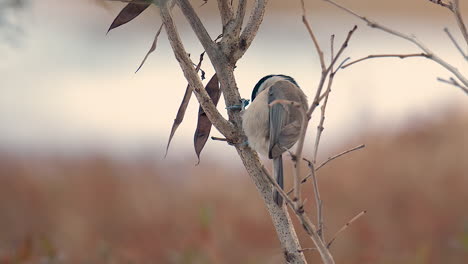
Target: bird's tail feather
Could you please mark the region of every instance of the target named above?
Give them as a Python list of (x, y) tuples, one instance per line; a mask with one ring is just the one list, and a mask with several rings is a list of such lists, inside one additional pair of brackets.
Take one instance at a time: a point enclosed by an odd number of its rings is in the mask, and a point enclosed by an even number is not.
[[(282, 189), (284, 185), (283, 178), (283, 166), (282, 155), (279, 156), (273, 159), (273, 174), (278, 184)], [(279, 194), (277, 190), (275, 189), (273, 194), (273, 198), (277, 205), (281, 207), (283, 203), (283, 197)]]

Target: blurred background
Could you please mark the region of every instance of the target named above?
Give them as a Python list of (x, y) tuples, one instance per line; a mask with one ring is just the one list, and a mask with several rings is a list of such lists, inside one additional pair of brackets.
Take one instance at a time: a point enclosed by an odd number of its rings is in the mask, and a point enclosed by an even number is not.
[[(154, 5), (133, 21), (106, 34), (107, 29), (124, 3), (96, 0), (0, 0), (0, 251), (0, 263), (283, 263), (282, 252), (264, 205), (232, 147), (220, 142), (208, 141), (199, 166), (192, 147), (198, 105), (192, 101), (165, 159), (164, 155), (168, 135), (186, 85), (163, 30), (156, 49), (139, 72), (135, 71), (149, 48), (161, 21)], [(436, 81), (437, 77), (450, 78), (450, 74), (438, 65), (425, 59), (413, 58), (403, 60), (390, 58), (366, 61), (341, 71), (336, 76), (328, 107), (319, 160), (363, 143), (366, 148), (334, 161), (319, 172), (319, 180), (325, 211), (325, 235), (329, 238), (352, 217), (364, 209), (368, 212), (337, 239), (331, 249), (338, 263), (468, 263), (468, 99), (461, 90)], [(241, 95), (248, 99), (255, 83), (265, 75), (279, 72), (293, 76), (311, 99), (320, 75), (320, 68), (314, 47), (301, 21), (300, 1), (270, 1), (264, 21), (252, 46), (238, 64), (236, 74)], [(462, 42), (454, 19), (447, 10), (423, 0), (370, 1), (362, 0), (341, 0), (344, 4), (395, 29), (415, 35), (467, 76), (466, 63), (443, 32), (445, 26)], [(336, 34), (337, 47), (356, 23), (359, 27), (344, 55), (355, 59), (372, 54), (402, 54), (419, 52), (412, 44), (368, 27), (356, 19), (318, 0), (306, 2), (310, 21), (328, 57), (330, 34)], [(213, 38), (220, 33), (216, 2), (194, 0), (194, 4)], [(196, 59), (203, 50), (178, 10), (174, 10), (187, 51)], [(312, 187), (307, 182), (304, 194), (310, 198), (305, 210), (315, 216)], [(309, 158), (315, 136), (315, 125), (311, 125), (306, 144)], [(298, 231), (304, 247), (313, 247), (299, 225)], [(310, 261), (318, 261), (317, 251), (305, 252)], [(204, 69), (209, 77), (214, 73), (205, 59)], [(468, 16), (468, 3), (462, 2), (463, 15)]]

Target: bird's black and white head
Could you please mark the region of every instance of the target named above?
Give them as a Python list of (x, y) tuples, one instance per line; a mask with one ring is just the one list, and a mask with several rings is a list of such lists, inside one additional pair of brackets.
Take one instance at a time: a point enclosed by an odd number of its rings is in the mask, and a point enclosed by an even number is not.
[(254, 87), (251, 97), (251, 102), (253, 102), (255, 98), (258, 94), (264, 90), (269, 88), (270, 87), (275, 83), (283, 80), (291, 82), (295, 85), (299, 87), (297, 83), (292, 77), (285, 75), (280, 74), (276, 74), (274, 75), (268, 75), (260, 79)]

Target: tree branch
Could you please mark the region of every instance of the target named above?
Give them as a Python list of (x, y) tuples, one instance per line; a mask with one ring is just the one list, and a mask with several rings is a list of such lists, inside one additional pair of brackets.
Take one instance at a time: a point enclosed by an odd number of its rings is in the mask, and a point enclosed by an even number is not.
[(192, 28), (203, 47), (207, 53), (211, 61), (224, 61), (223, 55), (217, 47), (215, 42), (211, 38), (203, 24), (193, 8), (193, 7), (188, 0), (175, 0), (179, 6)]
[(429, 49), (420, 41), (414, 36), (407, 35), (380, 24), (374, 21), (372, 21), (365, 17), (358, 14), (352, 10), (341, 5), (332, 0), (322, 0), (329, 3), (350, 14), (366, 22), (369, 27), (379, 29), (390, 34), (406, 40), (414, 44), (418, 47), (427, 55), (428, 59), (432, 60), (440, 65), (445, 68), (453, 74), (462, 82), (464, 86), (468, 86), (468, 79), (463, 76), (458, 70), (458, 69), (451, 65), (435, 54)]
[(289, 215), (286, 206), (279, 207), (273, 199), (271, 176), (260, 162), (257, 154), (249, 147), (244, 144), (238, 144), (236, 148), (241, 159), (248, 173), (251, 177), (259, 193), (263, 198), (274, 225), (276, 231), (283, 250), (284, 257), (287, 263), (303, 264), (307, 263), (301, 249), (297, 235)]
[(236, 15), (233, 26), (233, 32), (234, 36), (239, 37), (245, 16), (247, 3), (247, 0), (239, 0), (239, 2), (237, 10)]
[(362, 216), (366, 213), (368, 212), (364, 210), (365, 211), (362, 211), (358, 214), (355, 216), (350, 220), (339, 230), (337, 232), (332, 239), (328, 242), (327, 247), (328, 248), (330, 248), (332, 244), (336, 239), (339, 235), (340, 234), (348, 228), (351, 224)]
[(465, 53), (456, 40), (451, 33), (448, 28), (444, 28), (444, 33), (445, 31), (447, 35), (457, 49), (465, 59), (466, 60), (468, 61), (468, 55), (466, 54)]
[(324, 241), (324, 233), (323, 210), (323, 202), (321, 198), (318, 186), (318, 183), (316, 175), (316, 171), (313, 162), (307, 160), (308, 166), (310, 170), (310, 174), (312, 177), (313, 181), (313, 185), (316, 203), (317, 211), (317, 216), (318, 234), (321, 240)]
[(459, 0), (454, 0), (453, 4), (453, 8), (452, 12), (454, 13), (458, 26), (465, 40), (467, 48), (467, 54), (468, 52), (468, 31), (466, 25), (463, 20), (460, 9)]
[(229, 0), (217, 0), (218, 4), (218, 7), (220, 14), (222, 22), (223, 29), (225, 28), (228, 23), (232, 20), (233, 16), (233, 12), (232, 7), (230, 4)]
[[(459, 0), (452, 0), (451, 2), (445, 3), (444, 1), (440, 0), (428, 0), (431, 2), (446, 8), (450, 10), (454, 15), (459, 28), (465, 40), (468, 50), (468, 31), (464, 22), (461, 14)], [(451, 38), (454, 43), (456, 43), (452, 38)], [(449, 36), (450, 38), (450, 34), (448, 32)], [(464, 52), (461, 53), (464, 54)]]
[[(229, 110), (228, 112), (231, 123), (222, 118), (222, 123), (218, 118), (219, 112), (212, 113), (204, 108), (210, 109), (212, 104), (198, 77), (194, 72), (191, 62), (184, 49), (170, 13), (167, 6), (161, 6), (161, 13), (171, 45), (187, 80), (194, 86), (198, 100), (214, 125), (219, 126), (225, 125), (231, 134), (221, 131), (228, 141), (235, 146), (238, 153), (247, 171), (251, 177), (258, 191), (264, 199), (267, 208), (272, 220), (284, 253), (285, 258), (288, 263), (304, 264), (306, 261), (301, 249), (295, 230), (290, 218), (286, 207), (278, 207), (274, 201), (271, 185), (263, 171), (257, 155), (251, 148), (242, 143), (247, 140), (242, 130), (241, 123), (241, 116), (239, 111)], [(186, 0), (177, 0), (198, 37), (201, 43), (205, 43), (206, 48), (210, 49), (213, 57), (209, 57), (212, 63), (220, 80), (221, 87), (227, 105), (239, 103), (240, 97), (233, 72), (234, 68), (225, 60), (225, 56), (219, 55), (216, 47), (211, 47), (213, 43), (198, 19), (193, 18), (196, 14)]]
[[(325, 161), (320, 164), (315, 170), (316, 171), (320, 170), (323, 167), (330, 162), (342, 156), (354, 151), (364, 148), (366, 146), (363, 144), (360, 145), (330, 157)], [(311, 176), (312, 178), (312, 174), (311, 173), (309, 174), (301, 180), (301, 184), (305, 183)], [(288, 196), (289, 195), (293, 192), (294, 189), (292, 189), (287, 192)]]
[(169, 9), (167, 5), (160, 5), (160, 13), (172, 48), (175, 56), (178, 61), (186, 79), (193, 88), (196, 96), (201, 106), (215, 127), (227, 138), (232, 138), (235, 133), (234, 126), (221, 115), (212, 101), (205, 89), (193, 66), (193, 64), (184, 48)]
[(250, 46), (257, 33), (263, 19), (263, 18), (268, 0), (256, 0), (255, 3), (254, 8), (251, 13), (249, 20), (240, 37), (239, 44), (239, 48), (234, 51), (233, 57), (234, 63), (238, 60), (244, 55), (246, 51)]
[(468, 88), (463, 86), (457, 82), (454, 78), (451, 78), (448, 80), (441, 78), (437, 78), (438, 81), (452, 85), (461, 89), (468, 95)]
[(314, 44), (316, 50), (318, 54), (321, 67), (322, 71), (322, 73), (326, 71), (325, 61), (324, 58), (324, 54), (320, 47), (320, 46), (316, 37), (310, 25), (306, 16), (306, 12), (304, 0), (301, 0), (302, 14), (302, 21), (306, 28)]
[(427, 54), (423, 53), (418, 53), (414, 54), (385, 54), (369, 55), (365, 57), (355, 60), (346, 64), (340, 67), (343, 69), (362, 61), (369, 60), (367, 59), (382, 58), (386, 58), (390, 57), (403, 59), (413, 57), (422, 57), (429, 58), (429, 56)]
[(296, 208), (296, 204), (285, 192), (271, 176), (268, 172), (265, 167), (262, 167), (265, 174), (268, 180), (276, 189), (284, 199), (289, 207), (294, 211), (296, 216), (304, 228), (306, 232), (314, 243), (317, 249), (321, 256), (322, 260), (324, 264), (335, 264), (333, 257), (324, 243), (321, 239), (317, 231), (317, 229), (305, 212), (303, 207)]

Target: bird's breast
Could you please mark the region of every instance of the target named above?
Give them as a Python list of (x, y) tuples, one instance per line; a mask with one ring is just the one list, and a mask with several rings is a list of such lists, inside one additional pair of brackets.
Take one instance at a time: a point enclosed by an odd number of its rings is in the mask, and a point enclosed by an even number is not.
[(261, 155), (268, 156), (269, 142), (269, 117), (268, 96), (268, 92), (261, 92), (244, 112), (242, 117), (243, 121), (243, 125), (244, 131), (248, 139), (250, 147), (260, 153)]

